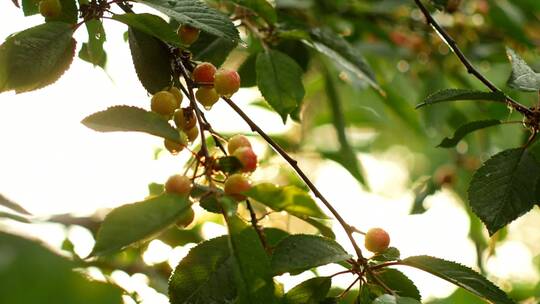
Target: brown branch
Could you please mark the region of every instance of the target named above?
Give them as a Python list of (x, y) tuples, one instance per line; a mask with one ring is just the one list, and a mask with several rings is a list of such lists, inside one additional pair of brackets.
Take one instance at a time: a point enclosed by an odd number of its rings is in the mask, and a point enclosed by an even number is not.
[(323, 195), (306, 175), (298, 165), (298, 162), (294, 159), (282, 148), (254, 122), (250, 119), (248, 115), (239, 108), (230, 98), (222, 97), (237, 114), (241, 116), (244, 121), (248, 124), (252, 131), (256, 132), (286, 161), (287, 161), (317, 198), (323, 203), (338, 221), (345, 231), (354, 249), (359, 260), (365, 260), (359, 247), (352, 234), (353, 232), (350, 227), (337, 211)]
[(269, 250), (268, 242), (267, 241), (266, 236), (264, 233), (264, 231), (258, 223), (258, 219), (252, 205), (251, 205), (250, 201), (246, 199), (246, 204), (249, 211), (251, 220), (251, 224), (257, 233), (262, 244), (265, 249), (265, 250)]
[(506, 102), (509, 106), (521, 113), (527, 117), (531, 117), (533, 113), (530, 109), (514, 100), (503, 92), (495, 85), (477, 70), (461, 50), (455, 41), (438, 23), (433, 17), (427, 8), (422, 4), (421, 0), (414, 0), (417, 6), (426, 18), (427, 22), (439, 35), (442, 39), (450, 48), (454, 52), (461, 62), (466, 68), (468, 73), (474, 76), (493, 92), (502, 94), (505, 96)]

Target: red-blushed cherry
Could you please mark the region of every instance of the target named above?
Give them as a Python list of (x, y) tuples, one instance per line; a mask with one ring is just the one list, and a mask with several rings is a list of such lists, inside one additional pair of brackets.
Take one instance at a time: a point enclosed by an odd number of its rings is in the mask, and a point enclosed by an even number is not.
[(42, 16), (47, 18), (51, 18), (56, 17), (60, 15), (62, 11), (62, 6), (59, 0), (43, 0), (39, 2), (39, 11)]
[(188, 209), (181, 213), (176, 223), (177, 228), (182, 229), (186, 228), (188, 226), (193, 222), (195, 215), (195, 214), (194, 210), (190, 207)]
[(166, 117), (170, 117), (173, 114), (177, 107), (177, 101), (175, 96), (171, 93), (167, 91), (160, 91), (153, 95), (151, 102), (151, 110), (157, 113)]
[(365, 245), (366, 249), (374, 253), (380, 253), (385, 251), (389, 247), (390, 241), (390, 237), (388, 233), (384, 229), (380, 228), (372, 228), (367, 231), (365, 238)]
[(235, 135), (228, 140), (227, 147), (229, 154), (233, 154), (238, 148), (245, 147), (251, 148), (252, 147), (250, 142), (249, 142), (248, 138), (243, 135), (237, 134), (239, 135)]
[(257, 156), (254, 152), (251, 147), (242, 147), (238, 148), (234, 151), (233, 156), (237, 158), (240, 162), (242, 165), (242, 171), (245, 172), (254, 172), (257, 167)]
[(246, 199), (246, 195), (240, 194), (251, 189), (251, 183), (246, 177), (241, 174), (234, 174), (229, 176), (225, 182), (224, 187), (224, 193), (232, 197), (237, 201), (241, 201)]
[(200, 32), (200, 30), (194, 27), (187, 24), (183, 24), (178, 28), (177, 33), (178, 36), (182, 44), (188, 46), (192, 44), (198, 39)]
[(192, 186), (192, 182), (190, 178), (184, 175), (182, 175), (177, 174), (169, 177), (165, 184), (165, 188), (166, 192), (170, 193), (174, 193), (183, 195), (187, 195), (190, 193)]
[(197, 100), (204, 108), (208, 110), (218, 101), (220, 97), (217, 93), (213, 87), (208, 87), (204, 86), (199, 88), (195, 94), (195, 96)]
[(214, 82), (215, 75), (217, 70), (215, 66), (211, 63), (207, 62), (204, 62), (196, 66), (192, 73), (192, 77), (193, 79), (196, 83), (200, 83), (211, 86)]
[(224, 69), (220, 69), (215, 73), (214, 80), (214, 87), (217, 93), (222, 96), (230, 96), (239, 90), (240, 86), (240, 77), (238, 73), (233, 70)]

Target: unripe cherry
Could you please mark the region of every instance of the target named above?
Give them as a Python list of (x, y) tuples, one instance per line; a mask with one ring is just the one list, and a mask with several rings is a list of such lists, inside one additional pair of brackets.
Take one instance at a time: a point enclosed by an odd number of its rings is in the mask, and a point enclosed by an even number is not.
[(233, 154), (236, 150), (237, 149), (241, 147), (246, 147), (251, 148), (251, 144), (248, 139), (248, 138), (243, 135), (237, 134), (232, 137), (228, 140), (227, 147), (229, 154)]
[(185, 131), (190, 129), (194, 127), (196, 124), (196, 120), (195, 113), (191, 110), (183, 109), (181, 108), (174, 113), (173, 119), (177, 128), (178, 128)]
[(251, 184), (249, 180), (244, 176), (240, 174), (234, 174), (229, 176), (225, 182), (224, 187), (224, 193), (232, 197), (237, 201), (241, 201), (246, 199), (246, 196), (240, 193), (247, 191), (251, 188)]
[(184, 175), (182, 175), (177, 174), (169, 177), (165, 184), (165, 188), (166, 192), (170, 193), (174, 193), (183, 195), (187, 195), (190, 193), (192, 186), (192, 182), (190, 178)]
[(60, 15), (62, 10), (62, 6), (59, 0), (43, 0), (39, 2), (39, 11), (42, 16), (48, 18), (56, 17)]
[(177, 107), (177, 101), (175, 96), (171, 93), (167, 91), (159, 91), (152, 97), (151, 102), (151, 110), (166, 117), (170, 117), (174, 112)]
[(210, 87), (203, 86), (198, 89), (195, 95), (196, 98), (199, 103), (204, 106), (204, 108), (208, 110), (218, 101), (220, 97), (217, 93), (214, 88)]
[(217, 68), (211, 63), (207, 62), (204, 62), (196, 66), (192, 73), (192, 77), (195, 82), (198, 83), (202, 83), (207, 85), (211, 85), (214, 81), (215, 76)]
[(199, 134), (199, 130), (196, 125), (194, 127), (186, 131), (185, 131), (189, 142), (191, 142), (195, 141)]
[(257, 156), (254, 152), (251, 147), (241, 147), (239, 148), (238, 148), (234, 151), (233, 156), (235, 157), (239, 160), (242, 165), (242, 171), (245, 172), (252, 172), (256, 169), (257, 165)]
[(239, 90), (240, 86), (240, 76), (236, 71), (224, 69), (220, 69), (215, 73), (214, 80), (214, 87), (217, 93), (222, 96), (230, 96)]
[(194, 211), (190, 206), (188, 209), (181, 213), (181, 214), (177, 220), (176, 225), (179, 229), (183, 229), (188, 226), (193, 222), (195, 215)]
[(200, 33), (200, 30), (196, 28), (186, 24), (182, 24), (179, 28), (178, 27), (177, 34), (182, 44), (188, 46), (195, 42), (198, 38)]
[(372, 228), (367, 231), (365, 238), (365, 245), (366, 249), (374, 253), (380, 253), (385, 251), (389, 247), (390, 241), (390, 236), (386, 231), (381, 228)]
[(180, 108), (182, 100), (183, 100), (183, 96), (181, 92), (178, 88), (173, 86), (169, 90), (168, 88), (168, 93), (169, 92), (175, 96), (177, 103), (177, 104), (176, 108)]

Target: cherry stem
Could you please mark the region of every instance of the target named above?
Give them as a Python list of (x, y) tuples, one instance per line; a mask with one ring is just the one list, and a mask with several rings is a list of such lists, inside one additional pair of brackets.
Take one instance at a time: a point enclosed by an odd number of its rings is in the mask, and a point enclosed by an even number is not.
[(305, 174), (298, 165), (298, 162), (294, 159), (255, 123), (250, 119), (248, 115), (239, 108), (230, 98), (222, 96), (222, 99), (226, 101), (233, 110), (248, 124), (252, 131), (256, 132), (286, 161), (287, 161), (317, 198), (322, 202), (338, 221), (345, 231), (354, 249), (359, 260), (365, 261), (361, 251), (352, 234), (353, 232), (350, 226), (345, 221), (338, 212), (322, 194), (309, 178)]
[(477, 70), (461, 50), (455, 41), (438, 23), (433, 17), (427, 8), (422, 4), (421, 0), (414, 0), (417, 6), (426, 18), (428, 24), (437, 32), (442, 39), (450, 48), (454, 52), (461, 62), (466, 68), (468, 73), (474, 76), (493, 92), (502, 94), (505, 96), (506, 102), (509, 106), (521, 113), (527, 117), (532, 117), (533, 113), (530, 109), (509, 97)]

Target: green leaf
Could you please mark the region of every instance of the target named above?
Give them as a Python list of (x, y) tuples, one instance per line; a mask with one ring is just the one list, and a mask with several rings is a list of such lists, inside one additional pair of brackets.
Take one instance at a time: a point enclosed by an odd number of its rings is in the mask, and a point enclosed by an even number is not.
[(270, 24), (274, 24), (277, 20), (276, 11), (268, 1), (264, 0), (231, 0), (237, 4), (248, 8), (264, 19)]
[(177, 46), (181, 46), (180, 40), (178, 36), (172, 27), (164, 20), (158, 16), (151, 14), (145, 13), (139, 14), (129, 13), (124, 14), (117, 14), (112, 16), (112, 19), (116, 20), (125, 24), (132, 28), (145, 33), (172, 45)]
[(193, 55), (193, 59), (199, 61), (210, 62), (219, 68), (227, 58), (231, 52), (237, 45), (237, 41), (232, 41), (224, 37), (212, 35), (205, 32), (201, 32), (198, 39), (192, 44), (189, 48)]
[(344, 39), (332, 30), (327, 28), (316, 28), (311, 31), (310, 36), (313, 41), (311, 46), (318, 51), (326, 56), (335, 64), (340, 68), (345, 70), (358, 79), (366, 82), (375, 89), (380, 92), (382, 91), (377, 82), (374, 74), (371, 68), (358, 49), (355, 48)]
[(237, 29), (227, 16), (216, 10), (209, 7), (201, 1), (195, 0), (177, 0), (173, 1), (165, 0), (144, 0), (140, 2), (149, 6), (161, 12), (175, 20), (181, 24), (187, 24), (218, 37), (222, 37), (232, 41), (239, 41), (239, 35)]
[(6, 40), (0, 47), (0, 61), (1, 65), (0, 76), (0, 92), (10, 90), (14, 90), (18, 93), (35, 90), (46, 86), (55, 82), (69, 67), (73, 59), (76, 42), (72, 37), (73, 31), (72, 25), (61, 22), (49, 22), (25, 30), (9, 37)]
[(252, 188), (244, 193), (247, 196), (267, 206), (276, 211), (282, 211), (284, 210), (293, 215), (301, 217), (305, 217), (305, 216), (325, 219), (327, 217), (321, 210), (307, 192), (295, 186), (285, 186), (283, 187), (277, 186), (271, 183), (262, 183), (252, 187)]
[(83, 44), (81, 49), (79, 52), (79, 57), (87, 62), (91, 63), (95, 66), (105, 67), (107, 59), (107, 55), (103, 48), (103, 44), (105, 43), (106, 39), (106, 34), (104, 30), (102, 22), (99, 20), (93, 19), (85, 22), (88, 34), (88, 42)]
[(385, 268), (385, 269), (377, 273), (378, 278), (385, 283), (385, 285), (395, 292), (398, 296), (403, 297), (407, 297), (415, 299), (421, 302), (421, 296), (419, 291), (413, 282), (405, 275), (401, 272), (395, 269)]
[(133, 28), (129, 28), (128, 33), (128, 39), (133, 61), (137, 75), (142, 85), (149, 93), (153, 94), (170, 85), (172, 72), (171, 63), (172, 59), (166, 44), (159, 40), (143, 32)]
[(164, 193), (162, 195), (151, 197), (143, 201), (131, 204), (124, 205), (113, 210), (107, 215), (98, 232), (95, 245), (91, 255), (103, 255), (118, 251), (132, 244), (145, 241), (151, 238), (175, 223), (177, 218), (190, 206), (190, 202), (186, 196)]
[(281, 117), (285, 123), (288, 115), (292, 114), (300, 105), (305, 94), (304, 87), (302, 81), (302, 76), (303, 72), (300, 66), (291, 58), (285, 54), (275, 50), (269, 49), (258, 54), (256, 62), (256, 66), (257, 84), (263, 96), (270, 105)]
[(61, 12), (58, 16), (54, 17), (49, 17), (45, 18), (46, 22), (63, 22), (73, 24), (77, 23), (78, 17), (78, 10), (77, 5), (75, 0), (59, 0), (61, 5)]
[(148, 188), (149, 196), (153, 196), (162, 194), (165, 190), (164, 188), (164, 184), (154, 183), (150, 183), (149, 185), (148, 183)]
[(328, 238), (311, 235), (303, 235), (299, 234), (290, 236), (281, 241), (275, 249), (272, 258), (272, 267), (273, 273), (277, 275), (288, 272), (297, 272), (323, 265), (345, 261), (351, 257), (338, 243)]
[(123, 131), (142, 132), (161, 137), (178, 142), (180, 142), (180, 136), (178, 131), (173, 127), (163, 117), (156, 113), (132, 106), (123, 106), (113, 106), (103, 111), (97, 112), (83, 119), (82, 122), (87, 127), (100, 132), (110, 132)]
[(400, 262), (401, 264), (417, 268), (448, 281), (480, 297), (493, 303), (502, 304), (514, 304), (515, 302), (509, 298), (505, 293), (492, 283), (481, 275), (469, 268), (457, 263), (429, 256), (414, 256), (405, 259)]
[(378, 253), (371, 258), (372, 260), (385, 262), (383, 261), (394, 261), (399, 259), (400, 257), (400, 252), (397, 248), (393, 247), (388, 247), (384, 252), (380, 253)]
[(278, 302), (275, 296), (275, 289), (274, 284), (270, 270), (270, 261), (253, 227), (247, 225), (236, 216), (226, 217), (230, 240), (230, 247), (231, 253), (234, 257), (235, 275), (238, 292), (238, 300), (234, 303), (243, 304), (257, 303), (264, 304), (273, 304)]
[(225, 173), (233, 173), (237, 172), (242, 169), (243, 165), (242, 164), (237, 157), (231, 156), (225, 156), (217, 159), (217, 162), (219, 170)]
[(499, 124), (503, 123), (499, 120), (483, 120), (479, 121), (475, 121), (467, 123), (459, 127), (451, 138), (445, 137), (437, 147), (447, 148), (451, 148), (457, 145), (461, 139), (462, 139), (468, 134), (478, 130), (497, 125), (501, 125)]
[(0, 193), (0, 205), (10, 209), (19, 213), (27, 215), (31, 215), (32, 214), (20, 205), (8, 199), (2, 195)]
[(240, 66), (238, 69), (238, 72), (240, 76), (241, 82), (241, 87), (252, 87), (257, 85), (256, 74), (256, 64), (257, 54), (253, 54), (248, 56)]
[(315, 277), (299, 284), (286, 293), (284, 297), (283, 304), (318, 304), (325, 299), (330, 289), (332, 281), (331, 277)]
[(333, 239), (336, 237), (329, 223), (325, 223), (325, 221), (323, 220), (318, 219), (310, 217), (302, 216), (304, 217), (299, 217), (299, 218), (308, 223), (314, 227), (318, 229), (321, 234), (322, 235), (328, 238)]
[(37, 14), (39, 14), (39, 0), (22, 0), (22, 7), (24, 15), (25, 16), (29, 16)]
[(421, 304), (420, 302), (414, 299), (410, 298), (402, 297), (385, 294), (379, 297), (372, 302), (372, 304)]
[(540, 177), (540, 165), (524, 148), (517, 148), (503, 151), (497, 154), (485, 162), (481, 168), (477, 170), (473, 177), (469, 186), (468, 192), (469, 202), (473, 212), (483, 221), (491, 235), (531, 209), (536, 201), (535, 196), (535, 188)]
[(507, 83), (511, 87), (523, 91), (540, 91), (540, 74), (533, 71), (531, 67), (518, 55), (510, 48), (506, 48), (507, 54), (512, 66), (512, 71)]
[(463, 89), (445, 89), (436, 92), (430, 95), (424, 99), (424, 101), (416, 106), (416, 109), (420, 108), (424, 106), (431, 105), (442, 102), (452, 101), (467, 100), (475, 100), (490, 101), (503, 102), (507, 99), (504, 94), (500, 92), (485, 92), (473, 90)]
[(27, 240), (22, 237), (0, 232), (0, 250), (3, 262), (0, 268), (0, 298), (2, 303), (32, 304), (52, 301), (56, 304), (93, 304), (97, 303), (104, 304), (122, 304), (122, 289), (110, 284), (90, 280), (73, 270), (77, 265), (70, 260), (54, 253), (36, 241)]
[(222, 214), (224, 210), (228, 216), (231, 216), (235, 214), (237, 210), (238, 204), (233, 198), (227, 196), (222, 193), (213, 192), (200, 198), (200, 206), (206, 210), (213, 213)]
[(172, 304), (205, 303), (225, 303), (232, 302), (236, 296), (236, 289), (234, 281), (233, 260), (230, 254), (228, 244), (228, 237), (222, 236), (201, 243), (191, 250), (188, 254), (176, 267), (169, 281), (169, 297)]

